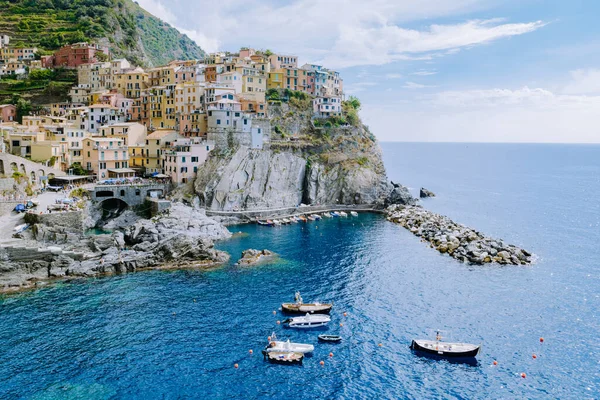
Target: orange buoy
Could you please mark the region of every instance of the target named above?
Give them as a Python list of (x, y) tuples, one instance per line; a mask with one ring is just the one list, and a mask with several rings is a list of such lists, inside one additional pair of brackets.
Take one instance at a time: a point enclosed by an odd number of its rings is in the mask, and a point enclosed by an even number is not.
[(343, 327), (343, 323), (340, 323), (340, 327)]
[(235, 367), (236, 369), (240, 367), (239, 366), (236, 362), (234, 365), (234, 369)]
[(330, 357), (333, 357), (333, 353), (331, 351), (329, 354)]
[(276, 322), (278, 326), (279, 325), (280, 325), (281, 322), (279, 320)]
[(544, 342), (544, 338), (543, 337), (539, 337), (541, 338), (539, 339), (542, 344)]
[(271, 339), (271, 336), (268, 336), (268, 340), (270, 343)]
[(521, 376), (522, 378), (526, 378), (526, 374), (524, 373), (522, 373)]
[(493, 365), (498, 365), (498, 363), (495, 359), (493, 362)]
[(382, 347), (382, 343), (379, 343), (378, 346), (381, 347)]
[(253, 354), (253, 350), (251, 348), (249, 351), (249, 354)]
[(320, 365), (323, 366), (325, 364), (324, 361), (320, 361)]
[(346, 317), (347, 315), (346, 311), (345, 313), (344, 311), (343, 316)]
[(537, 355), (534, 353), (532, 356), (533, 359), (537, 359)]

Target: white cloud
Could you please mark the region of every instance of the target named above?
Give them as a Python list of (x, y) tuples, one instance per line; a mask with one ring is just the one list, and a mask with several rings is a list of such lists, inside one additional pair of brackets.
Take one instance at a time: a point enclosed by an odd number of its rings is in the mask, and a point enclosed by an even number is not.
[(580, 69), (571, 71), (571, 81), (561, 90), (565, 93), (570, 94), (600, 94), (600, 69)]
[(404, 22), (459, 14), (485, 8), (495, 1), (489, 0), (332, 0), (325, 2), (314, 0), (293, 0), (284, 2), (248, 0), (242, 3), (235, 0), (222, 0), (214, 2), (190, 0), (139, 0), (141, 5), (161, 18), (184, 31), (208, 51), (215, 51), (219, 46), (231, 51), (243, 45), (297, 54), (308, 62), (321, 62), (333, 68), (339, 68), (363, 65), (380, 65), (400, 60), (429, 60), (460, 49), (534, 31), (544, 25), (540, 22), (508, 23), (498, 20), (476, 20), (450, 25), (433, 25), (421, 30), (401, 28)]
[(403, 75), (396, 73), (388, 73), (390, 74), (386, 74), (385, 77), (387, 79), (399, 79), (403, 77)]
[[(600, 143), (600, 135), (595, 127), (600, 125), (600, 96), (563, 94), (540, 88), (523, 87), (518, 89), (490, 89), (455, 91), (444, 91), (429, 95), (422, 95), (409, 102), (402, 100), (384, 107), (380, 105), (363, 104), (363, 116), (380, 140), (397, 141), (450, 141), (473, 142), (551, 142)], [(392, 131), (388, 128), (397, 123), (402, 120), (402, 130)]]
[(424, 76), (429, 76), (437, 74), (437, 71), (433, 71), (422, 70), (415, 72), (411, 73), (411, 75)]
[(368, 81), (364, 81), (346, 85), (344, 92), (347, 94), (354, 94), (365, 91), (367, 88), (372, 87), (377, 85), (377, 83), (376, 82)]
[(410, 89), (420, 89), (433, 87), (435, 86), (431, 86), (417, 83), (409, 81), (407, 81), (403, 87), (403, 88)]

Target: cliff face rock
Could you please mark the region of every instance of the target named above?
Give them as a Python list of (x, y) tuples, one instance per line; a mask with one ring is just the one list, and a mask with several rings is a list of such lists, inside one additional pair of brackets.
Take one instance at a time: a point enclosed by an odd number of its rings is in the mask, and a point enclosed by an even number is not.
[(329, 121), (313, 123), (310, 99), (291, 99), (288, 104), (270, 105), (269, 112), (271, 116), (271, 141), (263, 150), (250, 149), (242, 147), (213, 152), (204, 166), (199, 171), (194, 185), (202, 206), (214, 211), (260, 210), (295, 207), (302, 203), (312, 205), (331, 205), (342, 204), (371, 205), (383, 208), (393, 188), (387, 181), (380, 148), (374, 136), (360, 123), (353, 125)]
[(199, 172), (195, 185), (201, 204), (212, 210), (226, 210), (279, 208), (299, 205), (302, 200), (302, 189), (307, 161), (291, 153), (277, 153), (267, 150), (253, 150), (246, 148), (241, 148), (230, 157), (212, 157)]

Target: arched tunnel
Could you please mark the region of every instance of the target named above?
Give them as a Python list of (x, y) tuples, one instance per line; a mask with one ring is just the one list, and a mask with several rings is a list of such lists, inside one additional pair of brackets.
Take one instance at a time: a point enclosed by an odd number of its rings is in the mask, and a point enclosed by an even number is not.
[(124, 201), (120, 199), (116, 198), (110, 198), (105, 200), (100, 203), (100, 207), (102, 210), (102, 219), (105, 221), (120, 216), (125, 210), (129, 208), (128, 204)]

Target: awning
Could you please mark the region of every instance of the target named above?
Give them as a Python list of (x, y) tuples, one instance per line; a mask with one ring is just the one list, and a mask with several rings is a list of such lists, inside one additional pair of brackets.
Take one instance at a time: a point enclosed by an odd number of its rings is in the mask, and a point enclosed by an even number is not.
[(118, 169), (108, 169), (108, 172), (119, 173), (135, 173), (136, 171), (132, 169), (126, 168), (122, 168)]
[(92, 176), (56, 176), (52, 179), (55, 180), (60, 181), (71, 182), (79, 180), (86, 180), (94, 177)]
[(155, 174), (157, 175), (153, 175), (152, 178), (169, 178), (170, 176), (163, 174)]

